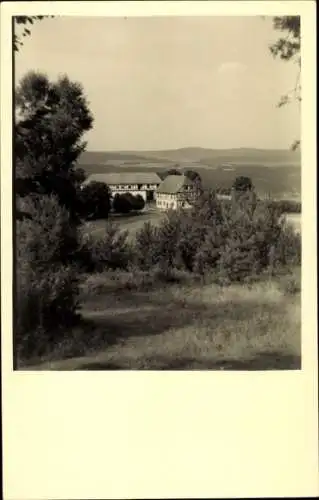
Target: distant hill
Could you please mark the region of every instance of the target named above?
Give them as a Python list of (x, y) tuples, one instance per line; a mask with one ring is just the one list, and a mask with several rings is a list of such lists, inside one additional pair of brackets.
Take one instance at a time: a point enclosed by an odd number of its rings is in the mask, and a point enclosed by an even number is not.
[(193, 147), (172, 150), (154, 151), (94, 152), (84, 152), (78, 163), (85, 165), (90, 164), (108, 164), (113, 163), (120, 166), (123, 164), (137, 164), (154, 166), (154, 163), (167, 163), (167, 165), (179, 163), (183, 164), (188, 163), (204, 164), (208, 166), (212, 165), (216, 166), (224, 163), (245, 164), (257, 164), (269, 165), (273, 164), (278, 165), (283, 164), (300, 164), (301, 160), (301, 156), (299, 151), (294, 152), (290, 150), (272, 150), (248, 148), (222, 149), (213, 149)]
[(104, 152), (90, 151), (86, 151), (80, 156), (79, 163), (83, 165), (90, 164), (107, 164), (111, 162), (118, 162), (123, 163), (134, 164), (138, 163), (160, 162), (161, 160), (142, 154), (144, 153), (134, 152)]

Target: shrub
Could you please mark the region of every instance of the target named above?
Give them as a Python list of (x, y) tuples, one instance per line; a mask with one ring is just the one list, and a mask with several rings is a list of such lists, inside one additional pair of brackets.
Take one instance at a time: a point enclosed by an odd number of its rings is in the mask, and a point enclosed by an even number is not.
[(17, 290), (15, 314), (16, 316), (15, 341), (19, 358), (27, 358), (40, 355), (66, 336), (64, 329), (74, 323), (79, 305), (77, 298), (79, 293), (77, 272), (70, 266), (60, 266), (38, 269), (34, 269), (30, 263), (19, 259), (17, 267)]
[(132, 203), (133, 210), (141, 210), (145, 207), (145, 203), (144, 199), (140, 194), (133, 196)]
[(86, 219), (94, 219), (107, 218), (110, 210), (110, 203), (111, 195), (110, 191), (108, 187), (105, 183), (101, 182), (97, 182), (93, 181), (86, 185), (80, 190), (78, 191), (79, 211), (80, 215)]
[(159, 226), (158, 228), (157, 249), (159, 257), (158, 264), (164, 269), (168, 267), (175, 267), (180, 259), (178, 253), (178, 243), (179, 243), (181, 234), (182, 212), (172, 210), (167, 213), (165, 218)]
[(113, 203), (113, 209), (115, 213), (119, 213), (126, 214), (132, 211), (142, 210), (145, 205), (145, 201), (141, 195), (137, 195), (135, 196), (128, 192), (129, 193), (124, 193), (120, 194), (118, 193), (114, 196)]
[(252, 181), (250, 177), (242, 176), (238, 176), (240, 177), (236, 177), (235, 182), (234, 180), (233, 187), (234, 191), (249, 191), (253, 189), (253, 186)]
[(84, 235), (79, 253), (79, 262), (82, 270), (89, 272), (100, 272), (106, 269), (127, 269), (132, 259), (132, 249), (127, 241), (128, 231), (121, 231), (119, 227), (111, 222), (107, 221), (106, 223), (104, 235), (100, 238), (96, 238), (91, 235)]
[(158, 263), (160, 257), (158, 244), (159, 238), (159, 233), (158, 228), (149, 222), (146, 222), (140, 230), (136, 233), (134, 251), (135, 264), (143, 270), (151, 269), (154, 265)]
[(211, 273), (219, 280), (224, 283), (254, 279), (267, 269), (277, 273), (279, 268), (297, 265), (301, 257), (300, 237), (281, 219), (277, 208), (270, 203), (260, 202), (249, 192), (245, 192), (230, 204), (226, 204), (219, 200), (213, 192), (207, 192), (202, 195), (193, 208), (188, 212), (182, 210), (170, 212), (156, 231), (149, 226), (139, 236), (139, 262), (147, 263), (147, 269), (156, 264), (163, 274), (168, 276), (170, 269), (175, 268), (200, 274)]
[(217, 193), (221, 195), (230, 196), (232, 193), (232, 189), (229, 187), (221, 187), (217, 189)]
[(288, 213), (296, 213), (300, 214), (302, 210), (302, 207), (300, 202), (288, 200), (274, 200), (270, 202), (270, 203), (273, 207), (277, 209), (280, 214)]
[(120, 213), (124, 214), (129, 213), (132, 209), (132, 205), (130, 197), (127, 192), (122, 194), (117, 193), (114, 197), (113, 202), (113, 209), (115, 213)]
[(42, 195), (41, 197), (37, 196), (28, 196), (22, 199), (17, 200), (18, 207), (28, 214), (28, 217), (17, 221), (16, 231), (17, 249), (18, 255), (34, 266), (38, 267), (44, 265), (54, 263), (62, 263), (66, 264), (72, 262), (78, 247), (78, 234), (77, 229), (71, 220), (69, 212), (60, 205), (57, 198), (53, 195), (48, 196)]
[[(164, 180), (167, 176), (174, 175), (183, 175), (181, 171), (175, 168), (173, 168), (164, 172), (160, 172)], [(178, 165), (177, 166), (178, 168)]]
[(293, 295), (297, 294), (301, 292), (301, 277), (300, 268), (298, 273), (298, 268), (292, 268), (291, 272), (287, 275), (280, 277), (279, 284), (282, 291), (287, 295)]
[(281, 220), (281, 229), (277, 239), (273, 243), (271, 248), (270, 271), (274, 272), (282, 266), (292, 267), (301, 265), (302, 249), (300, 234), (296, 233), (292, 227), (283, 220)]
[(23, 199), (23, 204), (19, 203), (30, 217), (17, 222), (16, 241), (16, 286), (15, 315), (16, 319), (15, 340), (18, 356), (25, 358), (42, 353), (64, 335), (63, 327), (67, 326), (76, 319), (78, 307), (78, 276), (75, 268), (72, 263), (75, 258), (78, 243), (77, 236), (77, 231), (71, 223), (69, 213), (61, 207), (54, 196), (44, 196), (38, 199), (27, 197)]

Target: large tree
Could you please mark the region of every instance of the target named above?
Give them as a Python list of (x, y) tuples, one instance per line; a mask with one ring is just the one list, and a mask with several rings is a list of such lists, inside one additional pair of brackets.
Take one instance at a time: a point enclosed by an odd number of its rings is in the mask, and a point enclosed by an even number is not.
[[(280, 36), (277, 41), (270, 46), (270, 50), (273, 56), (279, 58), (284, 61), (289, 61), (295, 63), (298, 67), (295, 84), (292, 89), (283, 95), (278, 105), (280, 107), (294, 100), (301, 101), (301, 57), (300, 53), (301, 45), (301, 27), (300, 16), (277, 16), (273, 18), (273, 25), (275, 30), (280, 32)], [(297, 139), (292, 146), (293, 150), (297, 149), (301, 143)]]
[(83, 134), (91, 129), (93, 120), (82, 86), (78, 83), (70, 81), (67, 76), (61, 76), (56, 82), (51, 82), (46, 75), (35, 72), (29, 72), (18, 84), (15, 94), (16, 117), (15, 126), (16, 189), (18, 195), (22, 196), (32, 193), (54, 194), (58, 196), (59, 201), (74, 215), (76, 191), (76, 182), (75, 167), (78, 158), (87, 145), (83, 140)]

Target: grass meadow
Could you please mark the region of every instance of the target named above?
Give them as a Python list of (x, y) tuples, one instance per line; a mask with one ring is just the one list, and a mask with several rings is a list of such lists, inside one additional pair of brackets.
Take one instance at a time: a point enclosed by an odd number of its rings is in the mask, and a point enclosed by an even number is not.
[(105, 273), (88, 276), (82, 286), (82, 323), (69, 332), (67, 341), (56, 346), (55, 350), (43, 359), (30, 360), (27, 369), (48, 370), (105, 370), (138, 369), (174, 370), (178, 369), (243, 370), (301, 369), (301, 330), (300, 269), (289, 277), (272, 278), (252, 285), (234, 285), (223, 287), (209, 283), (209, 277), (205, 283), (195, 281), (182, 283), (140, 287), (133, 292), (130, 288), (136, 281), (136, 277), (130, 277), (129, 273)]
[[(111, 214), (108, 220), (119, 226), (124, 231), (128, 231), (128, 235), (129, 239), (133, 239), (136, 234), (143, 226), (146, 222), (150, 222), (155, 225), (160, 224), (165, 215), (165, 212), (160, 212), (152, 207), (146, 206), (142, 212), (133, 212), (126, 215), (118, 214), (120, 215)], [(85, 223), (82, 229), (84, 233), (88, 233), (97, 238), (103, 236), (105, 229), (106, 220), (93, 220)]]

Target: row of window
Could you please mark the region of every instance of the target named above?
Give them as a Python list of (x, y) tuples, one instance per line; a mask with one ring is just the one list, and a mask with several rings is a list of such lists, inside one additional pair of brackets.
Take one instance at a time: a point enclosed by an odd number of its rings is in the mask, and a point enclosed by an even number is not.
[[(165, 200), (157, 199), (157, 205), (158, 207), (167, 209), (172, 208), (176, 208), (176, 204), (170, 201)], [(186, 204), (183, 202), (181, 202), (177, 204), (179, 206), (183, 206), (182, 207)]]
[(116, 190), (127, 190), (127, 189), (131, 190), (150, 189), (156, 189), (157, 186), (155, 185), (146, 184), (144, 185), (110, 185), (110, 188)]
[(166, 201), (162, 200), (158, 200), (157, 202), (157, 206), (161, 208), (169, 209), (170, 208), (174, 208), (174, 203), (173, 203)]

